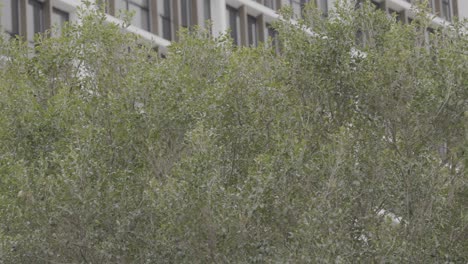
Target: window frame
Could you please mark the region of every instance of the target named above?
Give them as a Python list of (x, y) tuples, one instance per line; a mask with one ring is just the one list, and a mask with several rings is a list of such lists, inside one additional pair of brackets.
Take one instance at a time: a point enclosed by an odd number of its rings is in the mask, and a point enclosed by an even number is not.
[(267, 7), (273, 10), (277, 10), (278, 9), (277, 5), (277, 1), (275, 0), (262, 0), (262, 4)]
[(160, 31), (159, 35), (163, 38), (167, 40), (172, 41), (173, 39), (172, 28), (173, 30), (173, 16), (172, 11), (173, 7), (172, 2), (171, 0), (161, 0), (157, 3), (159, 3), (160, 11), (158, 11), (158, 20), (159, 18), (161, 22), (160, 25)]
[(273, 28), (271, 24), (270, 23), (266, 23), (265, 25), (266, 29), (267, 38), (270, 39), (273, 49), (274, 49), (278, 54), (280, 50), (279, 49), (280, 45), (279, 44), (279, 34), (277, 30)]
[(326, 18), (327, 17), (328, 17), (329, 8), (328, 4), (328, 0), (319, 0), (319, 5), (320, 5), (319, 7), (322, 13), (322, 17)]
[(67, 12), (56, 7), (53, 7), (52, 10), (52, 17), (55, 13), (56, 14), (60, 16), (62, 16), (66, 19), (64, 19), (65, 22), (69, 22), (70, 20), (70, 14)]
[[(19, 1), (15, 0), (7, 0), (10, 4), (10, 9), (6, 11), (8, 13), (6, 14), (11, 14), (11, 17), (7, 16), (2, 16), (2, 20), (5, 19), (11, 23), (11, 28), (6, 28), (5, 25), (2, 25), (6, 33), (13, 37), (13, 36), (18, 35), (19, 35), (20, 28), (19, 13), (20, 8), (19, 7)], [(4, 11), (6, 6), (7, 5), (3, 5), (1, 10)]]
[(435, 13), (435, 0), (428, 0), (428, 1), (429, 9), (430, 7), (432, 13)]
[(211, 7), (211, 0), (204, 0), (203, 5), (203, 13), (204, 21), (206, 22), (207, 20), (211, 21), (212, 20)]
[(180, 7), (181, 17), (180, 19), (181, 27), (188, 28), (192, 28), (190, 27), (194, 26), (192, 22), (193, 22), (192, 13), (194, 8), (193, 1), (194, 0), (180, 0)]
[(446, 20), (446, 21), (451, 22), (453, 18), (453, 5), (451, 0), (441, 0), (441, 17)]
[[(289, 4), (293, 11), (293, 13), (294, 13), (300, 17), (302, 17), (302, 11), (303, 9), (302, 4), (302, 0), (289, 0)], [(297, 13), (298, 12), (300, 13)]]
[[(241, 33), (240, 18), (240, 14), (239, 10), (229, 5), (226, 5), (226, 9), (228, 13), (228, 23), (230, 30), (230, 35), (233, 40), (234, 44), (240, 46), (241, 44)], [(233, 27), (234, 24), (234, 29)]]
[(303, 17), (303, 12), (304, 14), (306, 4), (310, 3), (310, 0), (300, 0), (301, 10), (301, 17)]
[[(132, 25), (147, 31), (151, 31), (151, 16), (150, 9), (151, 1), (149, 0), (142, 0), (146, 2), (146, 6), (142, 6), (141, 4), (136, 1), (132, 0), (116, 0), (123, 3), (125, 7), (125, 10), (130, 11), (131, 11), (130, 6), (135, 7), (142, 11), (146, 13), (147, 18), (145, 22), (146, 26), (147, 27), (145, 27), (142, 22), (143, 27), (138, 26), (133, 23), (133, 21), (132, 20)], [(131, 19), (133, 20), (136, 16), (135, 16)], [(143, 21), (144, 20), (140, 21), (143, 22)]]
[(257, 18), (251, 15), (247, 15), (247, 33), (248, 39), (247, 44), (250, 46), (258, 46), (258, 38), (259, 40), (258, 31), (258, 27)]
[(371, 4), (373, 4), (377, 10), (383, 10), (383, 3), (376, 0), (371, 0)]
[[(45, 23), (45, 5), (44, 1), (40, 0), (29, 0), (27, 1), (26, 10), (26, 14), (28, 13), (28, 9), (32, 7), (32, 17), (27, 18), (26, 25), (26, 38), (29, 42), (33, 42), (34, 38), (34, 37), (37, 33), (41, 33), (46, 31), (47, 29)], [(30, 23), (32, 23), (32, 27), (30, 27)]]
[(63, 27), (63, 24), (69, 22), (70, 20), (70, 14), (67, 12), (63, 10), (56, 7), (52, 7), (51, 20), (51, 26), (54, 26), (54, 19), (54, 15), (57, 15), (65, 19), (62, 20), (64, 21), (60, 21), (60, 25), (55, 25), (59, 27), (59, 33), (61, 33), (61, 27)]

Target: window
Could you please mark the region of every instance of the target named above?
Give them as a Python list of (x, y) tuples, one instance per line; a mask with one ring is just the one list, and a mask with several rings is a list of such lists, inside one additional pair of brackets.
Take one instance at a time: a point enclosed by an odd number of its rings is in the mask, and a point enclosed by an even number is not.
[(442, 0), (442, 18), (443, 18), (447, 21), (451, 21), (452, 19), (452, 13), (450, 0)]
[(393, 16), (394, 14), (396, 18), (396, 21), (401, 22), (405, 21), (404, 20), (404, 12), (398, 12), (392, 9), (389, 9), (389, 14)]
[(143, 29), (149, 31), (150, 29), (149, 8), (149, 4), (148, 0), (115, 0), (116, 10), (126, 10), (130, 11), (134, 13), (131, 23), (135, 26)]
[(229, 25), (230, 29), (231, 30), (230, 35), (236, 45), (240, 45), (240, 19), (238, 10), (232, 7), (228, 6), (227, 7), (227, 24)]
[(311, 0), (290, 0), (290, 4), (293, 10), (294, 14), (299, 15), (297, 16), (302, 17), (304, 11), (305, 5)]
[(383, 9), (383, 7), (382, 3), (378, 2), (379, 1), (372, 0), (371, 2), (376, 8), (377, 9)]
[(272, 9), (275, 10), (277, 9), (276, 4), (276, 0), (264, 0), (263, 5)]
[(433, 14), (435, 10), (435, 5), (434, 0), (428, 0), (428, 4), (430, 9)]
[(11, 0), (7, 0), (5, 1), (0, 6), (0, 24), (7, 32), (11, 32), (13, 28), (12, 7), (12, 5)]
[(320, 0), (320, 10), (322, 11), (322, 15), (323, 17), (327, 17), (328, 15), (328, 0)]
[(104, 10), (105, 13), (109, 13), (109, 1), (107, 0), (97, 0), (96, 3), (100, 8)]
[(193, 4), (193, 0), (181, 0), (181, 26), (187, 28), (189, 28), (194, 25), (192, 25), (192, 16)]
[(268, 35), (269, 38), (274, 39), (277, 37), (277, 32), (270, 24), (266, 24)]
[(430, 27), (429, 27), (426, 29), (429, 34), (435, 34), (435, 29)]
[[(46, 0), (28, 0), (24, 1), (24, 6), (22, 1), (14, 0), (4, 0), (6, 1), (1, 3), (4, 4), (5, 12), (6, 16), (1, 18), (1, 23), (9, 34), (13, 36), (19, 34), (24, 35), (26, 41), (32, 43), (34, 39), (34, 35), (38, 33), (42, 33), (49, 29), (51, 25), (58, 25), (60, 28), (65, 22), (69, 20), (69, 14), (56, 8), (52, 8), (50, 14), (46, 9)], [(21, 25), (24, 21), (25, 25)]]
[(296, 0), (290, 0), (290, 4), (294, 14), (297, 14), (295, 15), (301, 16), (301, 5), (300, 1)]
[(278, 33), (270, 24), (266, 24), (267, 31), (268, 37), (269, 39), (270, 37), (271, 43), (272, 45), (275, 50), (275, 51), (279, 53), (279, 42)]
[(68, 20), (69, 22), (69, 15), (68, 13), (56, 8), (53, 8), (52, 16), (51, 17), (51, 21), (53, 26), (57, 26), (58, 30), (58, 34), (62, 33), (61, 32), (61, 29)]
[(44, 5), (42, 1), (38, 0), (29, 0), (28, 3), (26, 10), (27, 18), (27, 40), (32, 42), (34, 38), (34, 34), (38, 33), (43, 32), (45, 31), (44, 10)]
[(160, 0), (159, 3), (158, 9), (159, 10), (159, 15), (161, 19), (160, 28), (159, 32), (162, 32), (162, 36), (163, 38), (168, 40), (172, 40), (172, 20), (171, 9), (172, 11), (171, 4), (171, 0)]
[(16, 0), (6, 0), (0, 8), (1, 8), (2, 13), (0, 23), (6, 31), (9, 34), (13, 36), (19, 33), (18, 8), (18, 1)]
[(66, 12), (56, 8), (53, 8), (53, 11), (51, 19), (52, 19), (52, 24), (55, 25), (62, 26), (67, 22), (69, 21), (69, 14)]
[(248, 45), (251, 46), (257, 46), (258, 44), (258, 39), (257, 35), (258, 30), (257, 29), (257, 21), (255, 17), (249, 15), (247, 18), (247, 23), (248, 27), (247, 32), (248, 30)]
[(211, 1), (209, 0), (204, 0), (204, 19), (205, 21), (210, 20), (211, 20)]
[(208, 28), (212, 26), (210, 25), (211, 21), (211, 1), (209, 0), (204, 0), (202, 12), (203, 12), (202, 16), (203, 18), (201, 22), (200, 20), (201, 26), (202, 24), (205, 28), (210, 30), (210, 34), (211, 32), (211, 28)]

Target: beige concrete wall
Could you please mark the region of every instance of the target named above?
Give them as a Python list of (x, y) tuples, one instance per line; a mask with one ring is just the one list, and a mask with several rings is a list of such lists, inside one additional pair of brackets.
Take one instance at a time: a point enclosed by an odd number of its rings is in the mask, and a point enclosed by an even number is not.
[(468, 20), (468, 0), (455, 0), (458, 1), (458, 9), (459, 17), (462, 18), (467, 18)]

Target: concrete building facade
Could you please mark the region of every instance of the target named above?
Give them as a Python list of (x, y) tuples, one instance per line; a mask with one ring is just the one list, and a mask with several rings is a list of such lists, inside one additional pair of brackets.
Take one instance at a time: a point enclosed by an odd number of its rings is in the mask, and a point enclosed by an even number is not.
[[(298, 18), (307, 2), (313, 1), (322, 12), (326, 16), (333, 7), (336, 0), (92, 0), (105, 6), (108, 22), (123, 23), (118, 17), (121, 10), (127, 10), (135, 13), (127, 30), (136, 33), (163, 49), (173, 41), (177, 41), (177, 31), (182, 28), (187, 28), (197, 25), (204, 26), (210, 20), (212, 33), (215, 37), (229, 29), (235, 44), (244, 46), (257, 45), (275, 34), (274, 30), (269, 26), (272, 21), (279, 19), (277, 10), (286, 5), (290, 5)], [(77, 21), (77, 7), (82, 4), (82, 0), (1, 0), (1, 17), (0, 24), (5, 32), (11, 35), (19, 35), (32, 42), (34, 34), (48, 29), (55, 25), (59, 26), (68, 21)], [(433, 13), (437, 16), (434, 20), (434, 24), (444, 24), (453, 20), (455, 16), (462, 18), (468, 17), (468, 0), (429, 0), (429, 5)], [(414, 3), (422, 0), (372, 0), (371, 2), (378, 8), (390, 14), (396, 14), (397, 18), (403, 22), (410, 22), (414, 16), (412, 9)], [(356, 2), (365, 0), (348, 0)]]

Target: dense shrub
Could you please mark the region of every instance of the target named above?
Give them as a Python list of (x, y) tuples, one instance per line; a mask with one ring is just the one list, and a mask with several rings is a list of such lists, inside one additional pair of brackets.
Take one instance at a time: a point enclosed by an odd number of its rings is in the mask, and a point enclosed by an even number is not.
[[(294, 26), (285, 21), (276, 23), (281, 45), (279, 54), (267, 45), (256, 48), (233, 47), (226, 35), (213, 39), (204, 29), (181, 33), (181, 41), (172, 45), (166, 59), (160, 59), (155, 51), (136, 36), (124, 33), (117, 25), (104, 23), (104, 15), (88, 10), (81, 23), (67, 25), (59, 38), (37, 37), (34, 49), (17, 40), (0, 39), (0, 263), (251, 263), (435, 263), (468, 261), (468, 196), (466, 170), (467, 156), (468, 42), (461, 23), (428, 34), (429, 22), (422, 13), (411, 25), (403, 25), (366, 5), (357, 10), (341, 5), (324, 20), (311, 9), (307, 17)], [(311, 28), (315, 34), (304, 32), (303, 27)]]

